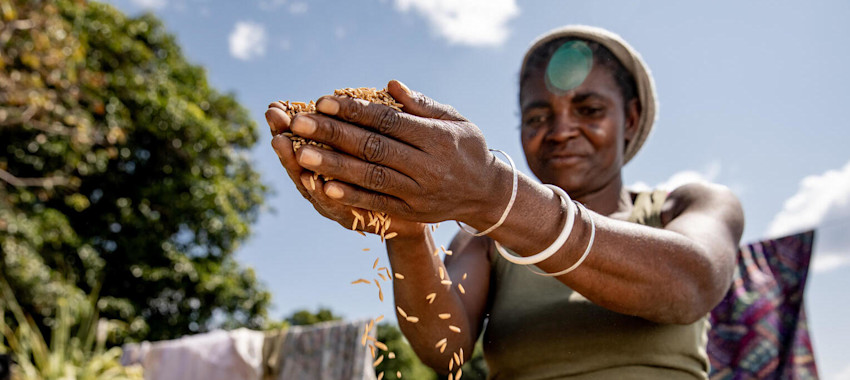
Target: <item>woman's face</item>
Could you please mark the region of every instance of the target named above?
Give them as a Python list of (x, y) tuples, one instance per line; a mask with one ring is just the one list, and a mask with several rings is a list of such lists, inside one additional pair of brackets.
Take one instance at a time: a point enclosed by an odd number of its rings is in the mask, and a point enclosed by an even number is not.
[(625, 142), (634, 134), (638, 118), (637, 103), (633, 100), (627, 116), (620, 90), (610, 72), (603, 66), (595, 64), (581, 85), (565, 93), (558, 95), (549, 91), (544, 81), (544, 68), (532, 68), (526, 78), (521, 84), (521, 140), (528, 164), (536, 176), (543, 182), (557, 185), (576, 197), (598, 190), (619, 177), (622, 166)]

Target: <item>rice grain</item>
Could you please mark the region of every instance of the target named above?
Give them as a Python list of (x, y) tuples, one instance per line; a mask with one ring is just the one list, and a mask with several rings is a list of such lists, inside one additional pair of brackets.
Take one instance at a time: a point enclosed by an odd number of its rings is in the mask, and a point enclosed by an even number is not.
[(452, 318), (450, 313), (440, 313), (442, 314), (438, 314), (438, 316), (439, 318), (444, 320)]
[(450, 324), (449, 329), (452, 331), (456, 333), (460, 333), (461, 331), (462, 330), (458, 327)]

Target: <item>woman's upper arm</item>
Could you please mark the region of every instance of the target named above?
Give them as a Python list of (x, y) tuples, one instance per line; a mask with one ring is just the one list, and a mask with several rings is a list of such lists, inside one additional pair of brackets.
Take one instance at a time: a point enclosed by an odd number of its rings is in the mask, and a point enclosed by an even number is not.
[(703, 278), (704, 288), (712, 290), (708, 302), (712, 306), (721, 300), (729, 286), (735, 265), (737, 252), (744, 226), (744, 217), (742, 207), (738, 199), (728, 188), (718, 185), (699, 183), (681, 186), (670, 193), (662, 211), (662, 221), (665, 230), (675, 232), (684, 236), (697, 246), (702, 254), (701, 260), (708, 270)]
[(472, 332), (474, 341), (480, 333), (486, 311), (489, 290), (491, 266), (487, 251), (490, 244), (490, 239), (485, 237), (475, 237), (461, 230), (455, 237), (450, 245), (449, 249), (453, 253), (446, 256), (444, 262), (449, 276), (459, 291), (458, 293), (466, 313), (470, 327), (476, 329)]

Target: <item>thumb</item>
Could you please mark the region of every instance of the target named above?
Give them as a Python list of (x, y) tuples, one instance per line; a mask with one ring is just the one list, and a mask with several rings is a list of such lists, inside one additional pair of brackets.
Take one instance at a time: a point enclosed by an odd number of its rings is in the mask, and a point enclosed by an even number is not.
[(394, 99), (403, 105), (403, 111), (416, 116), (427, 118), (455, 121), (469, 121), (456, 110), (453, 107), (439, 103), (428, 97), (418, 92), (412, 91), (400, 81), (392, 80), (388, 83), (387, 90)]

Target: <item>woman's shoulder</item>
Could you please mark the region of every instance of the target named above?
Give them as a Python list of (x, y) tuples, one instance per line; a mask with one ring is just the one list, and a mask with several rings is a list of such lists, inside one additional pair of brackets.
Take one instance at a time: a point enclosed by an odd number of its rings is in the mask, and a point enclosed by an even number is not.
[(668, 193), (661, 211), (662, 223), (665, 225), (685, 212), (700, 212), (721, 213), (736, 219), (738, 214), (743, 221), (743, 214), (742, 207), (738, 198), (732, 190), (723, 185), (706, 182), (696, 182), (679, 186)]

